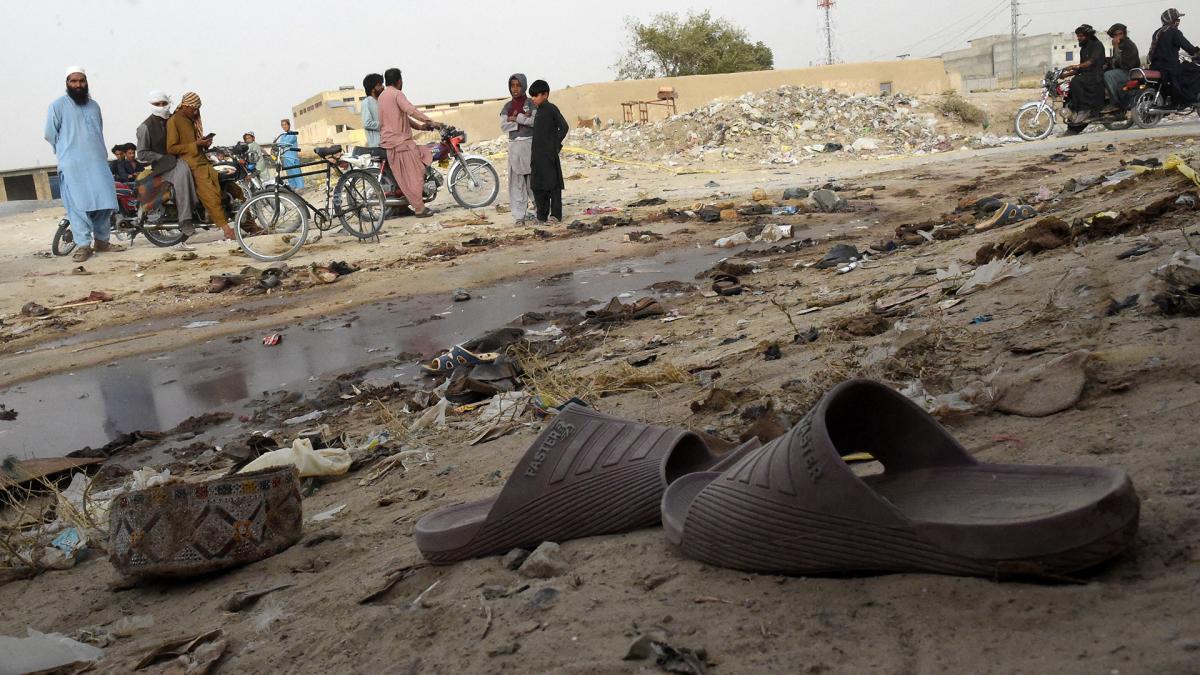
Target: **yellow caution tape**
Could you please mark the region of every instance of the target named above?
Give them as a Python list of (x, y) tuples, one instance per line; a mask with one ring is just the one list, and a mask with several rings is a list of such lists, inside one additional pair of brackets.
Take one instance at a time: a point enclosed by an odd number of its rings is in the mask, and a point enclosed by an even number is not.
[(1186, 163), (1183, 159), (1178, 156), (1172, 155), (1166, 161), (1163, 166), (1163, 170), (1176, 170), (1200, 187), (1200, 178), (1195, 170)]

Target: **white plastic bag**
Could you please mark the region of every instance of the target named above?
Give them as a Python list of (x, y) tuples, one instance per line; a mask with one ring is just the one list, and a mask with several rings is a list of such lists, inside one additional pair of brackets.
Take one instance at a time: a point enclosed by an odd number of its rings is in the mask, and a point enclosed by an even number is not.
[(287, 448), (265, 453), (241, 469), (238, 473), (246, 473), (271, 468), (293, 465), (299, 470), (300, 477), (342, 475), (349, 471), (352, 461), (350, 454), (346, 449), (334, 448), (314, 450), (310, 439), (302, 438), (295, 441), (292, 448)]

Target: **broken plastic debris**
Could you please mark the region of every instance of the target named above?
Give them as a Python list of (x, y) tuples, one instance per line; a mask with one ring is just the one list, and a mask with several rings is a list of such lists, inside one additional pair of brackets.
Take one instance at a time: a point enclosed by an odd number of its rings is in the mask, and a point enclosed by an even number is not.
[(323, 522), (331, 520), (347, 508), (347, 504), (342, 504), (317, 514), (310, 518), (310, 522)]
[(214, 320), (207, 320), (203, 321), (195, 321), (182, 326), (183, 329), (196, 329), (218, 325), (221, 322)]
[(325, 411), (315, 411), (305, 415), (291, 418), (284, 421), (284, 426), (294, 426), (306, 424), (320, 419), (325, 413)]

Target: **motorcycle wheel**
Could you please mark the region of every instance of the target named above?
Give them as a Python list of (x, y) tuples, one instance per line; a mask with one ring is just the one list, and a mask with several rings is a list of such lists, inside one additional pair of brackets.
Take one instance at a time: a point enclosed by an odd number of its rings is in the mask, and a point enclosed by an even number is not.
[(180, 243), (184, 240), (184, 236), (179, 230), (177, 226), (154, 225), (145, 225), (140, 229), (145, 238), (155, 245), (161, 247), (170, 247)]
[(333, 208), (345, 232), (359, 239), (367, 239), (375, 236), (382, 228), (385, 217), (385, 202), (383, 188), (377, 179), (367, 171), (353, 170), (344, 174), (335, 185), (333, 197)]
[(60, 223), (56, 232), (53, 238), (52, 247), (52, 251), (55, 256), (66, 256), (71, 254), (76, 247), (70, 227), (69, 221), (63, 219)]
[(1034, 107), (1028, 107), (1019, 111), (1015, 120), (1015, 130), (1018, 136), (1026, 141), (1042, 140), (1050, 136), (1055, 126), (1055, 119), (1053, 114), (1049, 109)]
[[(448, 189), (457, 203), (464, 208), (475, 209), (487, 207), (495, 201), (499, 192), (499, 176), (493, 165), (484, 158), (471, 158), (456, 164), (450, 173)], [(474, 176), (476, 184), (472, 187), (468, 167)]]
[(1144, 129), (1152, 128), (1158, 125), (1162, 120), (1164, 116), (1162, 113), (1153, 113), (1149, 111), (1156, 105), (1158, 97), (1157, 92), (1148, 90), (1141, 93), (1135, 101), (1132, 109), (1134, 121), (1139, 128)]

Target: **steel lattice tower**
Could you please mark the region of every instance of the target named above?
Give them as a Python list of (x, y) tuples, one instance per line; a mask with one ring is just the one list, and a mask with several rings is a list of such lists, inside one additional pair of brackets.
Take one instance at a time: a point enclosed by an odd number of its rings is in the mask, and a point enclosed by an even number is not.
[(833, 65), (835, 62), (834, 49), (834, 33), (832, 21), (832, 8), (836, 5), (836, 0), (818, 0), (818, 7), (824, 10), (824, 26), (823, 30), (825, 39), (825, 65)]

